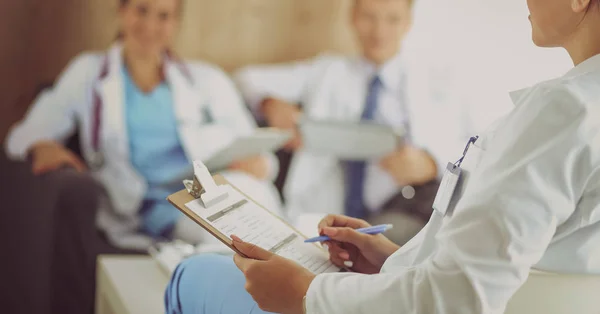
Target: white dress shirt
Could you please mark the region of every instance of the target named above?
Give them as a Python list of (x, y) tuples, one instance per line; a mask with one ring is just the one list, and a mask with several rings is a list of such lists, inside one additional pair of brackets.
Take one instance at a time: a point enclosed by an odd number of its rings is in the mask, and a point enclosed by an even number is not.
[[(398, 129), (403, 129), (410, 133), (410, 122), (408, 117), (406, 105), (407, 99), (405, 92), (406, 86), (405, 75), (407, 74), (402, 66), (402, 60), (401, 55), (398, 55), (380, 67), (376, 67), (373, 63), (363, 58), (356, 58), (350, 61), (357, 66), (357, 74), (364, 82), (365, 89), (355, 91), (354, 97), (363, 100), (363, 106), (366, 105), (367, 92), (369, 83), (377, 74), (382, 82), (382, 87), (379, 91), (377, 107), (374, 120), (379, 123), (388, 125)], [(388, 200), (398, 192), (399, 187), (391, 175), (379, 166), (380, 160), (374, 160), (369, 162), (366, 170), (363, 197), (366, 208), (373, 211), (378, 209)]]
[(464, 188), (458, 194), (459, 202), (445, 216), (436, 210), (429, 223), (419, 234), (387, 260), (380, 274), (368, 275), (346, 273), (318, 275), (312, 283), (307, 294), (307, 313), (349, 314), (368, 313), (455, 313), (470, 314), (503, 313), (509, 299), (525, 281), (531, 268), (560, 273), (600, 274), (600, 151), (600, 54), (575, 67), (565, 76), (510, 94), (516, 108), (486, 133), (471, 147), (463, 164), (466, 175)]
[[(281, 99), (294, 104), (301, 104), (305, 107), (304, 114), (314, 118), (351, 121), (357, 119), (356, 115), (349, 115), (345, 113), (356, 107), (361, 112), (365, 105), (369, 83), (377, 73), (383, 83), (379, 93), (375, 121), (401, 129), (411, 125), (407, 110), (406, 83), (405, 78), (407, 74), (403, 65), (405, 61), (400, 53), (379, 68), (363, 57), (343, 57), (321, 56), (312, 60), (283, 65), (248, 67), (239, 72), (236, 77), (243, 94), (256, 115), (260, 117), (259, 108), (261, 102), (268, 97)], [(397, 193), (400, 188), (391, 175), (379, 166), (380, 160), (373, 160), (367, 164), (363, 196), (367, 209), (376, 210)], [(315, 102), (313, 96), (327, 94), (323, 99), (329, 99), (329, 103), (322, 105), (337, 108), (322, 116), (322, 110), (313, 110), (307, 107), (318, 105), (323, 101)], [(317, 71), (323, 71), (322, 75), (335, 76), (336, 82), (332, 84), (317, 84), (313, 79)], [(339, 63), (324, 70), (322, 64), (332, 63), (332, 59)]]
[[(375, 116), (379, 120), (400, 127), (405, 121), (409, 122), (412, 145), (430, 153), (436, 161), (440, 172), (445, 168), (447, 160), (454, 157), (461, 151), (461, 147), (472, 134), (463, 122), (467, 116), (458, 89), (453, 88), (446, 68), (430, 58), (423, 58), (407, 51), (391, 60), (378, 70), (384, 85), (379, 94), (379, 109)], [(359, 122), (365, 105), (368, 86), (377, 69), (360, 58), (345, 56), (322, 55), (307, 61), (281, 65), (251, 66), (240, 70), (235, 77), (242, 94), (257, 115), (260, 103), (267, 97), (278, 98), (290, 103), (303, 104), (303, 114), (314, 120)], [(301, 149), (296, 151), (290, 166), (283, 192), (286, 202), (287, 217), (293, 220), (304, 214), (335, 214), (344, 212), (345, 187), (342, 163), (333, 156), (319, 155)], [(367, 168), (364, 196), (365, 204), (372, 209), (378, 209), (400, 189), (389, 174), (379, 167), (379, 160), (373, 160)]]

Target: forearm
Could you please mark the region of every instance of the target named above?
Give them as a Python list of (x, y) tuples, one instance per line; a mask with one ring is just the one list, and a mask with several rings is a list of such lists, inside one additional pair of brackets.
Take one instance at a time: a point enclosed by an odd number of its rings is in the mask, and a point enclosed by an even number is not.
[(368, 314), (411, 313), (422, 314), (431, 313), (448, 314), (452, 313), (471, 314), (491, 313), (488, 304), (482, 303), (481, 292), (473, 287), (469, 278), (461, 270), (460, 265), (450, 259), (439, 265), (432, 261), (426, 262), (416, 267), (407, 268), (397, 273), (383, 273), (375, 275), (347, 274), (329, 274), (317, 276), (310, 286), (307, 295), (307, 314)]
[(269, 98), (275, 98), (290, 103), (298, 103), (302, 101), (303, 92), (308, 81), (313, 67), (310, 61), (289, 64), (247, 67), (234, 74), (234, 78), (245, 100), (255, 115), (261, 116), (261, 107), (265, 100)]
[[(307, 314), (371, 314), (404, 313), (436, 313), (436, 307), (432, 300), (432, 288), (425, 275), (420, 268), (409, 270), (405, 273), (368, 275), (356, 274), (327, 274), (317, 276), (309, 288), (306, 300)], [(413, 285), (416, 278), (420, 278), (421, 282), (418, 286)]]
[(36, 145), (47, 142), (61, 142), (73, 132), (73, 127), (69, 125), (66, 125), (62, 127), (53, 126), (42, 123), (36, 123), (36, 121), (26, 120), (12, 127), (7, 136), (5, 144), (5, 150), (8, 156), (17, 160), (24, 160), (34, 149)]
[(9, 156), (16, 159), (24, 159), (32, 145), (37, 142), (46, 140), (63, 141), (75, 131), (75, 119), (78, 113), (81, 114), (80, 107), (85, 104), (89, 79), (90, 79), (89, 71), (95, 64), (96, 57), (90, 56), (81, 56), (74, 59), (58, 79), (54, 87), (41, 93), (34, 102), (25, 118), (11, 129), (5, 143), (5, 148)]

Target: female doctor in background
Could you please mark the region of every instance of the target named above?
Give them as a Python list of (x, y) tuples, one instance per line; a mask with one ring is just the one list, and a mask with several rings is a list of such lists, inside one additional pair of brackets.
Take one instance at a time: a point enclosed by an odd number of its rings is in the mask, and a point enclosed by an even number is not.
[[(119, 14), (121, 37), (107, 52), (83, 54), (72, 61), (53, 88), (39, 97), (24, 120), (13, 128), (7, 142), (8, 153), (15, 158), (33, 157), (33, 172), (40, 174), (67, 165), (84, 171), (84, 163), (61, 144), (79, 124), (84, 156), (94, 177), (101, 182), (110, 199), (110, 206), (102, 206), (97, 223), (106, 232), (110, 241), (120, 247), (141, 249), (150, 245), (153, 238), (174, 237), (193, 243), (213, 239), (170, 205), (164, 198), (182, 187), (181, 179), (191, 175), (191, 161), (195, 159), (205, 160), (231, 142), (235, 137), (252, 132), (256, 126), (229, 78), (218, 67), (204, 63), (180, 61), (170, 53), (170, 46), (177, 28), (182, 8), (182, 0), (121, 0)], [(274, 178), (278, 171), (275, 156), (258, 156), (231, 165), (226, 177), (276, 212), (280, 206), (278, 195), (269, 179)]]
[[(372, 236), (358, 233), (353, 229), (368, 226), (364, 221), (340, 216), (329, 216), (319, 224), (320, 232), (334, 239), (326, 243), (333, 263), (353, 271), (346, 273), (315, 275), (296, 264), (235, 238), (233, 243), (247, 258), (236, 255), (233, 260), (241, 272), (237, 271), (231, 261), (227, 266), (220, 257), (201, 256), (183, 262), (176, 271), (166, 294), (166, 306), (169, 313), (203, 313), (202, 309), (213, 310), (206, 313), (260, 313), (262, 310), (281, 313), (424, 313), (502, 313), (511, 297), (525, 281), (531, 268), (561, 273), (600, 274), (600, 124), (600, 0), (528, 0), (533, 28), (533, 39), (537, 46), (566, 48), (576, 66), (564, 76), (511, 94), (515, 109), (470, 146), (462, 163), (462, 189), (440, 189), (439, 195), (452, 195), (452, 201), (448, 207), (439, 202), (427, 226), (405, 246), (399, 248), (382, 235)], [(245, 305), (218, 303), (233, 299)], [(220, 278), (219, 282), (207, 280), (213, 276)]]

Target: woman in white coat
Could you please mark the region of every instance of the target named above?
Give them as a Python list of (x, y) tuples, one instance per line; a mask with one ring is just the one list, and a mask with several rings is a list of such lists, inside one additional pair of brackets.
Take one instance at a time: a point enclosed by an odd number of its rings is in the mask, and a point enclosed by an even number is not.
[[(25, 119), (13, 128), (7, 140), (7, 152), (15, 159), (31, 156), (34, 172), (39, 174), (65, 166), (71, 166), (81, 171), (88, 165), (91, 173), (103, 186), (110, 200), (101, 206), (97, 225), (107, 233), (109, 240), (120, 247), (142, 249), (158, 238), (178, 238), (193, 243), (214, 239), (166, 202), (166, 196), (182, 188), (181, 179), (191, 175), (191, 161), (195, 159), (205, 160), (229, 144), (238, 136), (252, 132), (256, 126), (230, 79), (217, 67), (206, 63), (180, 61), (170, 51), (170, 46), (178, 26), (183, 0), (121, 0), (119, 14), (121, 32), (120, 39), (107, 52), (82, 54), (73, 60), (58, 80), (54, 88), (41, 94), (31, 108)], [(277, 175), (278, 167), (275, 156), (258, 156), (232, 164), (225, 176), (277, 212), (280, 206), (277, 192), (269, 181)], [(80, 160), (63, 146), (62, 141), (72, 134), (78, 125), (85, 162)]]
[[(450, 199), (450, 203), (436, 202), (435, 210), (427, 226), (401, 249), (382, 235), (373, 236), (357, 233), (354, 229), (368, 225), (363, 221), (340, 216), (328, 216), (319, 226), (320, 232), (334, 239), (326, 243), (333, 262), (352, 271), (344, 273), (316, 275), (290, 261), (237, 239), (233, 243), (246, 257), (237, 254), (233, 260), (241, 272), (236, 272), (234, 266), (210, 265), (210, 257), (200, 257), (184, 262), (177, 271), (167, 292), (167, 307), (170, 313), (202, 313), (201, 308), (211, 308), (220, 298), (204, 298), (206, 288), (212, 286), (211, 295), (222, 294), (228, 299), (249, 294), (254, 300), (247, 305), (246, 312), (263, 313), (256, 306), (266, 311), (282, 313), (424, 313), (502, 313), (511, 297), (527, 278), (531, 268), (561, 273), (600, 274), (600, 114), (600, 0), (528, 0), (535, 44), (546, 47), (563, 46), (569, 53), (575, 65), (566, 75), (511, 94), (515, 107), (512, 112), (479, 138), (474, 138), (462, 161), (448, 167), (454, 171), (461, 169), (462, 184), (455, 189), (442, 187), (438, 193), (441, 199)], [(209, 272), (221, 280), (228, 290), (214, 291), (223, 287), (203, 283), (202, 276)], [(230, 283), (238, 281), (236, 290)]]

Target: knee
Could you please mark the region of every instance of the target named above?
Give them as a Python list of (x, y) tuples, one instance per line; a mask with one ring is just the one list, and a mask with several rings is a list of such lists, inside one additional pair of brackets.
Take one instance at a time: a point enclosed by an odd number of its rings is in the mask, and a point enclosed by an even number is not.
[(191, 277), (195, 278), (202, 277), (204, 273), (214, 273), (218, 271), (221, 267), (231, 260), (231, 258), (222, 255), (212, 254), (199, 254), (186, 259), (181, 262), (176, 269), (173, 278), (178, 273), (179, 276)]
[[(182, 313), (182, 305), (187, 303), (185, 295), (187, 290), (192, 290), (199, 292), (203, 290), (201, 286), (204, 283), (210, 283), (212, 280), (201, 280), (208, 276), (219, 272), (218, 268), (222, 265), (226, 264), (226, 260), (230, 260), (230, 258), (224, 256), (213, 254), (201, 254), (189, 258), (181, 262), (174, 271), (166, 290), (164, 298), (166, 313), (171, 314), (177, 314)], [(194, 286), (189, 286), (192, 282)]]
[(91, 211), (95, 211), (98, 203), (104, 192), (103, 186), (89, 174), (85, 173), (80, 173), (71, 169), (66, 169), (53, 172), (48, 178), (56, 192), (57, 201), (64, 207), (76, 207), (76, 210), (81, 211), (88, 208)]
[(93, 178), (90, 174), (84, 173), (80, 173), (71, 169), (64, 170), (60, 170), (52, 174), (52, 180), (61, 194), (67, 193), (71, 194), (86, 195), (90, 195), (97, 196), (103, 189), (100, 183)]
[(173, 288), (174, 286), (178, 286), (180, 282), (184, 281), (188, 278), (192, 278), (192, 280), (208, 276), (208, 274), (213, 274), (219, 271), (222, 266), (227, 264), (232, 258), (215, 254), (199, 254), (184, 260), (178, 265), (174, 272), (170, 281), (169, 288)]

